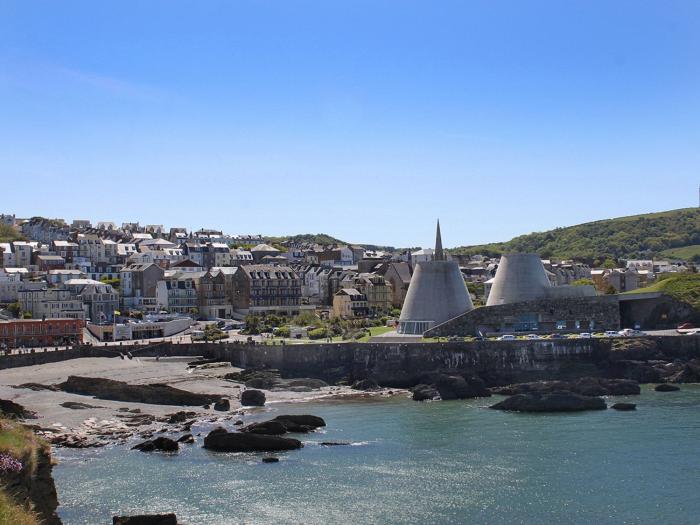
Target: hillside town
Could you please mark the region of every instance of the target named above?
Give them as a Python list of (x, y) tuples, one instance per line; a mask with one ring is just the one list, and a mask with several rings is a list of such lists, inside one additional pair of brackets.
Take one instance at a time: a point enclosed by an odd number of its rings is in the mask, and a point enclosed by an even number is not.
[[(501, 307), (505, 304), (543, 298), (537, 295), (503, 299), (498, 273), (500, 259), (479, 255), (454, 255), (443, 249), (439, 237), (435, 248), (375, 250), (361, 245), (279, 241), (260, 235), (231, 235), (216, 229), (189, 230), (183, 227), (90, 221), (19, 217), (1, 214), (0, 223), (15, 232), (17, 240), (0, 243), (0, 344), (3, 350), (22, 347), (71, 345), (86, 341), (105, 342), (172, 337), (185, 333), (209, 339), (225, 338), (227, 329), (244, 328), (243, 333), (254, 335), (265, 331), (278, 338), (322, 339), (345, 338), (358, 339), (373, 333), (395, 330), (418, 264), (441, 260), (451, 261), (467, 287), (469, 307), (453, 313), (461, 313), (476, 306)], [(694, 264), (680, 260), (643, 260), (607, 261), (600, 269), (575, 260), (537, 260), (535, 271), (545, 287), (560, 291), (556, 296), (566, 303), (568, 297), (603, 297), (627, 293), (650, 286), (662, 275), (695, 272)], [(512, 330), (537, 330), (537, 322), (524, 320), (523, 313)], [(412, 335), (421, 335), (439, 323), (433, 319)], [(595, 329), (586, 316), (586, 328)], [(510, 276), (509, 287), (519, 278)], [(475, 327), (473, 336), (484, 331)], [(577, 330), (582, 320), (575, 320)]]

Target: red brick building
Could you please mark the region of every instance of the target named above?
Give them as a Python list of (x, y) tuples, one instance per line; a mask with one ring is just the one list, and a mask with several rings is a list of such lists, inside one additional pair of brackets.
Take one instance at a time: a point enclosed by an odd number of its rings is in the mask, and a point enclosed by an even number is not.
[(0, 321), (0, 350), (4, 350), (23, 347), (63, 346), (69, 344), (79, 344), (83, 342), (83, 333), (84, 321), (78, 319), (59, 318), (46, 320), (34, 319)]

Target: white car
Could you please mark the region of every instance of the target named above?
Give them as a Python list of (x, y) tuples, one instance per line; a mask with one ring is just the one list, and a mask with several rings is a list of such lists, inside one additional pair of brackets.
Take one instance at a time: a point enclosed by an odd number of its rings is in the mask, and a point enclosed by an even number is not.
[(507, 341), (516, 340), (516, 337), (513, 335), (509, 334), (505, 334), (497, 338), (498, 341)]
[(528, 340), (537, 340), (541, 339), (541, 336), (537, 334), (528, 334), (527, 337)]
[(581, 338), (592, 338), (592, 334), (590, 333), (580, 333), (579, 336)]
[(605, 337), (618, 337), (621, 335), (616, 331), (609, 331), (611, 330), (607, 331), (604, 334)]
[(627, 328), (622, 330), (618, 333), (618, 334), (624, 337), (632, 337), (644, 335), (644, 333), (639, 330)]

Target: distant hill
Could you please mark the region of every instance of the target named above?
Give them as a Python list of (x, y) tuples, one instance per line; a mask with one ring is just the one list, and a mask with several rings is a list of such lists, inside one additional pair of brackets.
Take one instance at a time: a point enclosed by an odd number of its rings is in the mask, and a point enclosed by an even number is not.
[(690, 255), (692, 260), (700, 260), (700, 237), (700, 208), (687, 208), (676, 210), (597, 221), (579, 225), (519, 236), (509, 241), (482, 245), (461, 247), (449, 251), (455, 254), (482, 254), (492, 256), (497, 256), (505, 252), (534, 252), (545, 258), (560, 258), (573, 259), (594, 263), (609, 258), (615, 259), (646, 258), (653, 256), (673, 257), (672, 253)]
[(326, 234), (320, 233), (315, 234), (302, 234), (287, 236), (269, 237), (270, 242), (279, 243), (289, 241), (300, 243), (315, 243), (324, 245), (333, 244), (349, 244), (343, 241)]

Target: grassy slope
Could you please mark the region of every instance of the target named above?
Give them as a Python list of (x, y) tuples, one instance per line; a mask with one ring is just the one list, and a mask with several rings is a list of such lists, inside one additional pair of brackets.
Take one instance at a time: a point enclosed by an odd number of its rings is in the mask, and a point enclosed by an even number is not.
[(700, 243), (695, 245), (685, 246), (683, 247), (664, 250), (661, 254), (665, 257), (673, 258), (674, 259), (689, 260), (695, 257), (700, 257)]
[(642, 293), (661, 292), (671, 296), (678, 300), (691, 304), (695, 309), (700, 309), (700, 274), (680, 274), (667, 277), (659, 281), (648, 287), (635, 290), (627, 293)]
[[(43, 446), (32, 432), (16, 422), (0, 418), (0, 453), (9, 454), (16, 458), (21, 459), (24, 464), (28, 464), (30, 469), (34, 468), (33, 464), (36, 460), (36, 450), (38, 446)], [(16, 504), (3, 488), (0, 488), (0, 525), (38, 525), (39, 521), (35, 514)]]
[(700, 244), (700, 209), (694, 208), (625, 217), (594, 222), (563, 228), (523, 235), (506, 242), (456, 248), (453, 253), (497, 255), (510, 251), (539, 253), (543, 257), (573, 258), (592, 262), (596, 259), (608, 257), (617, 258), (630, 258), (645, 257), (675, 248)]

